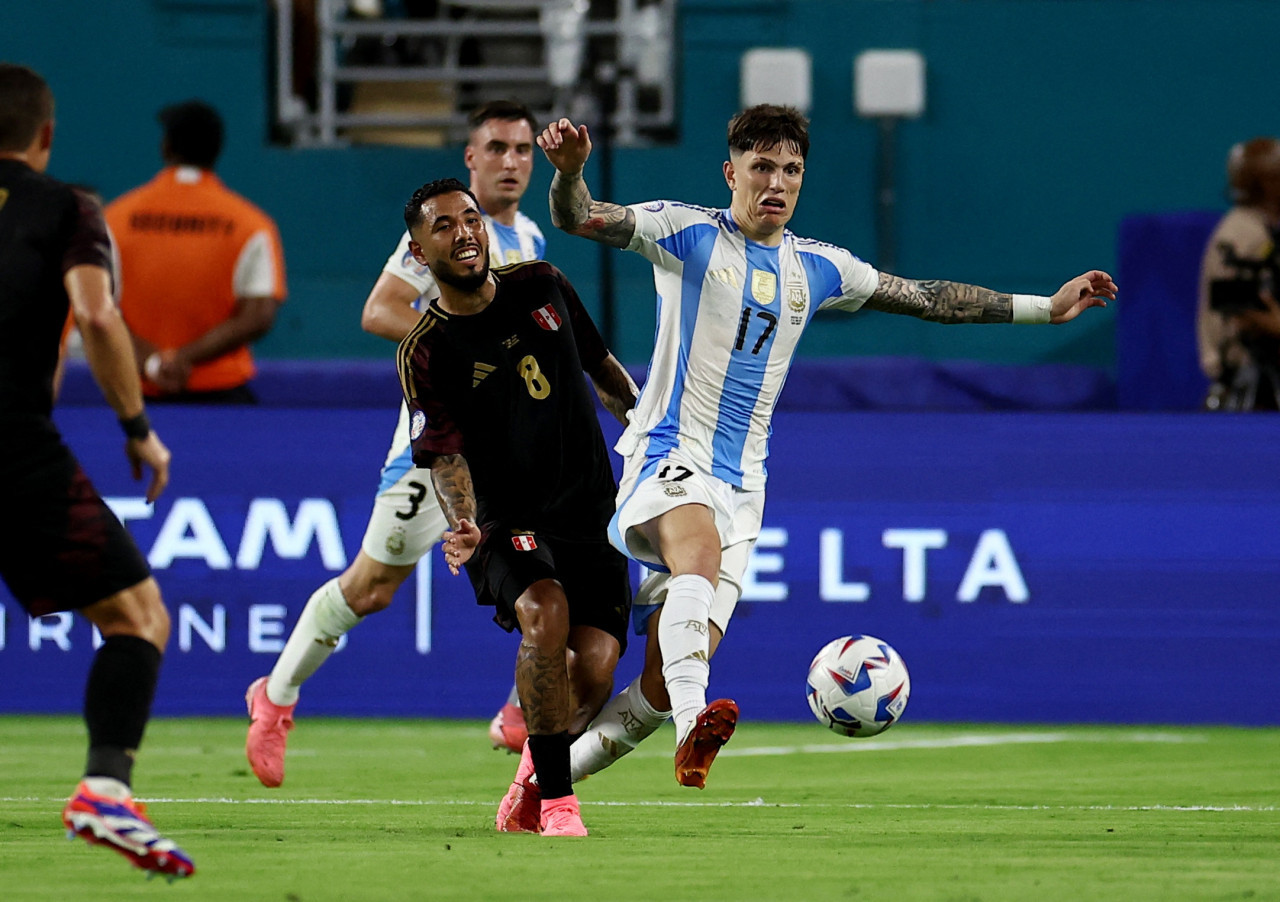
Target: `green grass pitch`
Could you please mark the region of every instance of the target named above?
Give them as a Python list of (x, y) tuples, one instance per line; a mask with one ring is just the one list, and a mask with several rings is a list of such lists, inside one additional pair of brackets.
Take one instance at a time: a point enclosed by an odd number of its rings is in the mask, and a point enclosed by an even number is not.
[(148, 881), (111, 851), (63, 841), (58, 813), (82, 766), (85, 732), (75, 717), (0, 718), (0, 900), (23, 900), (406, 900), (563, 900), (674, 902), (685, 900), (1177, 900), (1280, 899), (1280, 730), (1194, 727), (1032, 727), (902, 724), (875, 740), (844, 740), (813, 724), (761, 724), (746, 720), (716, 763), (705, 791), (680, 788), (672, 777), (670, 725), (620, 764), (577, 786), (591, 837), (573, 840), (495, 833), (492, 816), (516, 766), (516, 757), (490, 750), (480, 722), (302, 719), (292, 735), (285, 786), (267, 791), (250, 774), (243, 757), (244, 721), (227, 719), (159, 719), (150, 724), (134, 786), (159, 828), (193, 855), (198, 873), (188, 882)]

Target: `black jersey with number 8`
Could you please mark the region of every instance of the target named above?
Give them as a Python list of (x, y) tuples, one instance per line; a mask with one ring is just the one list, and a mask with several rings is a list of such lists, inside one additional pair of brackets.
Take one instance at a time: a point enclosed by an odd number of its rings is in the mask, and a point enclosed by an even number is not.
[(480, 526), (493, 523), (566, 537), (600, 537), (612, 514), (616, 488), (592, 392), (583, 370), (594, 371), (609, 354), (571, 284), (557, 268), (540, 260), (493, 271), (498, 284), (493, 300), (479, 313), (463, 316), (447, 313), (434, 301), (399, 348), (400, 375), (409, 411), (414, 463), (426, 468), (440, 455), (462, 454), (472, 472)]

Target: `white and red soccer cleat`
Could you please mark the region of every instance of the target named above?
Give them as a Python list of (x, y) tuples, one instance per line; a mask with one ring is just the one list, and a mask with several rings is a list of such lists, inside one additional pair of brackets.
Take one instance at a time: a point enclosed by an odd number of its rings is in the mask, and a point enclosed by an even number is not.
[(506, 703), (493, 718), (489, 726), (489, 736), (494, 749), (506, 749), (513, 754), (520, 754), (528, 735), (528, 731), (521, 708), (511, 703)]
[(527, 740), (522, 748), (521, 759), (514, 780), (499, 806), (495, 820), (496, 830), (500, 832), (539, 832), (541, 828), (541, 796), (539, 787), (533, 780), (535, 770)]
[(288, 732), (294, 728), (293, 712), (296, 705), (278, 706), (271, 702), (266, 693), (267, 677), (260, 677), (249, 686), (245, 698), (250, 722), (246, 742), (246, 754), (252, 770), (265, 787), (279, 787), (284, 778), (284, 761)]
[(713, 761), (721, 747), (729, 741), (735, 729), (738, 716), (738, 707), (734, 701), (727, 699), (718, 699), (709, 704), (698, 714), (695, 724), (676, 751), (675, 758), (675, 773), (678, 784), (704, 789), (706, 778)]
[(575, 795), (571, 795), (541, 802), (540, 821), (542, 836), (587, 836), (588, 832), (581, 818), (579, 801)]
[(126, 857), (138, 868), (148, 871), (150, 876), (158, 873), (172, 880), (192, 876), (195, 869), (191, 858), (172, 841), (160, 835), (145, 815), (145, 807), (128, 797), (117, 799), (96, 794), (81, 782), (63, 810), (62, 817), (70, 838), (77, 834), (90, 843), (109, 847)]

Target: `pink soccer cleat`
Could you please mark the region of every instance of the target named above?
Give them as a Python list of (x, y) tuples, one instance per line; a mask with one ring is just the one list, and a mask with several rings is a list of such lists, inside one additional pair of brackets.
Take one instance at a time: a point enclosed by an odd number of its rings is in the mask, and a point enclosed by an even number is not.
[(541, 836), (587, 836), (588, 832), (581, 818), (579, 802), (575, 794), (542, 802), (540, 814)]
[(521, 708), (511, 703), (506, 703), (493, 718), (489, 726), (489, 736), (494, 749), (504, 749), (519, 755), (528, 736), (528, 732)]
[(149, 872), (148, 877), (158, 873), (172, 880), (192, 876), (195, 869), (191, 858), (172, 841), (161, 836), (145, 815), (145, 807), (128, 797), (117, 799), (95, 794), (82, 781), (63, 809), (62, 819), (70, 837), (78, 835), (90, 843), (109, 847), (123, 855), (137, 867)]
[(499, 806), (495, 820), (496, 830), (500, 832), (524, 832), (539, 833), (541, 828), (541, 796), (539, 786), (533, 781), (534, 767), (527, 740), (522, 748), (521, 759), (514, 780)]
[(708, 704), (699, 714), (692, 729), (678, 748), (675, 755), (675, 773), (678, 784), (685, 786), (704, 788), (707, 775), (713, 761), (721, 747), (729, 741), (735, 729), (738, 716), (738, 707), (734, 701), (727, 699), (719, 699)]
[(278, 706), (271, 702), (266, 693), (267, 677), (263, 676), (256, 680), (249, 686), (245, 696), (250, 722), (246, 743), (246, 755), (253, 771), (263, 785), (269, 787), (279, 787), (284, 778), (284, 761), (288, 732), (294, 728), (293, 712), (296, 705)]

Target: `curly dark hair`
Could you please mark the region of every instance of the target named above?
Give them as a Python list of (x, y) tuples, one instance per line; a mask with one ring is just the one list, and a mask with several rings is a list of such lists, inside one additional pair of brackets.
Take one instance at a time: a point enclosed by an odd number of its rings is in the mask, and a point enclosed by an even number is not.
[(410, 231), (424, 221), (422, 208), (426, 201), (441, 194), (459, 192), (467, 194), (474, 201), (478, 210), (479, 203), (475, 196), (465, 184), (455, 178), (444, 178), (427, 183), (416, 189), (404, 208), (404, 219), (407, 227)]

